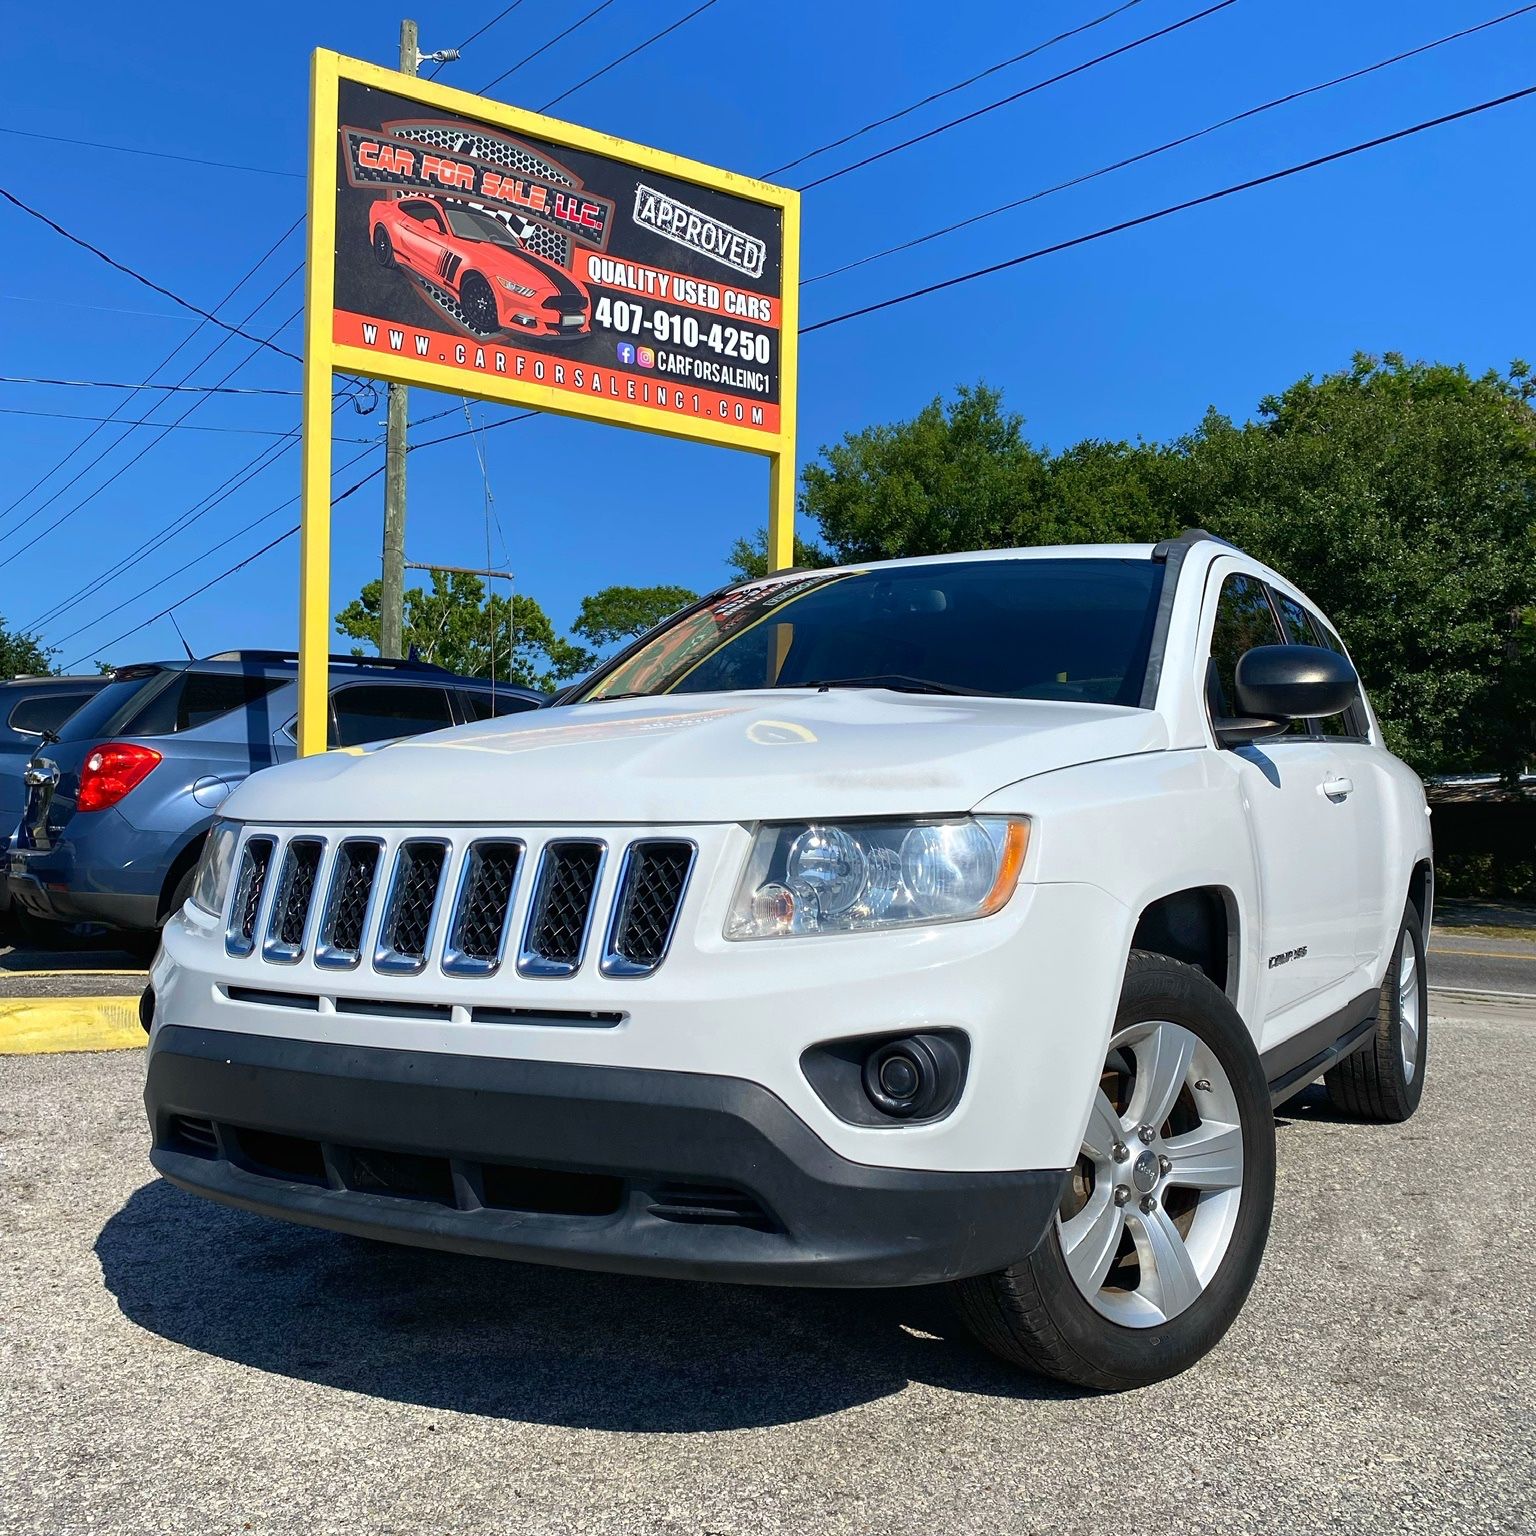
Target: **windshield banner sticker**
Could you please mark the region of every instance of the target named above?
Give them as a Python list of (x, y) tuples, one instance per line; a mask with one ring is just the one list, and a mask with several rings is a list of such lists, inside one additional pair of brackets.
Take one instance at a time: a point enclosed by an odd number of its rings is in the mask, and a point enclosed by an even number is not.
[(550, 144), (461, 116), (430, 116), (419, 103), (343, 78), (338, 105), (334, 342), (350, 348), (401, 355), (481, 375), (476, 391), (494, 396), (497, 378), (775, 434), (780, 430), (780, 345), (782, 318), (782, 214), (779, 208), (578, 149)]

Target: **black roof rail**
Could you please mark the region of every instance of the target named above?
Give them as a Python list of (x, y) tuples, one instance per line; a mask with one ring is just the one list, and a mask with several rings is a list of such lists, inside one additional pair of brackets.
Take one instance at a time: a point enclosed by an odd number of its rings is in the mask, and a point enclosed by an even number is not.
[(1152, 559), (1165, 562), (1175, 550), (1182, 550), (1201, 542), (1212, 542), (1237, 551), (1242, 552), (1230, 541), (1201, 528), (1187, 528), (1174, 538), (1162, 541), (1155, 546), (1152, 552)]
[[(345, 666), (350, 667), (408, 671), (452, 675), (448, 669), (435, 663), (417, 659), (371, 657), (332, 653), (328, 658), (329, 667)], [(237, 649), (213, 654), (201, 660), (213, 661), (252, 662), (266, 664), (298, 664), (298, 652), (261, 649)]]

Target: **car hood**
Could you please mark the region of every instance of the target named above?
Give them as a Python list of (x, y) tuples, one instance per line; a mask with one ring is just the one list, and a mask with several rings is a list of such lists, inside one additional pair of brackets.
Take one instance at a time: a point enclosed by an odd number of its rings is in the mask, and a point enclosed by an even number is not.
[(1168, 739), (1161, 717), (1151, 711), (1100, 705), (902, 694), (881, 690), (774, 690), (580, 704), (437, 732), (368, 749), (334, 752), (265, 771), (244, 783), (225, 804), (229, 816), (262, 822), (381, 823), (692, 823), (936, 813), (966, 810), (1007, 784), (1064, 766), (1163, 749)]

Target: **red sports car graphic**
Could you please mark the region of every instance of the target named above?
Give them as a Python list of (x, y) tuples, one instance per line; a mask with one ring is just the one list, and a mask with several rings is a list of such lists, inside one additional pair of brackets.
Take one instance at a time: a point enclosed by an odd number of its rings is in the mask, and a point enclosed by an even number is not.
[(373, 249), (380, 266), (390, 269), (404, 267), (456, 301), (466, 326), (477, 335), (490, 336), (500, 331), (545, 337), (576, 337), (590, 334), (591, 304), (589, 292), (562, 267), (529, 251), (502, 220), (468, 205), (421, 196), (379, 200), (371, 204), (369, 220)]

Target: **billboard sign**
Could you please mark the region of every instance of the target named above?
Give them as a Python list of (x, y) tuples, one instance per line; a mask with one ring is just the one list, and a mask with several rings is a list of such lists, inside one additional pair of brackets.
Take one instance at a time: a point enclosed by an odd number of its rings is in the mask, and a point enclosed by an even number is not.
[(768, 443), (779, 436), (784, 421), (786, 192), (553, 123), (535, 132), (528, 115), (470, 97), (471, 106), (428, 109), (422, 84), (390, 74), (388, 86), (352, 77), (342, 68), (336, 86), (332, 342), (358, 372), (419, 379), (489, 398), (543, 404), (601, 418), (649, 425), (688, 436)]
[(798, 290), (799, 193), (320, 49), (312, 60), (300, 585), (299, 751), (305, 755), (326, 750), (333, 377), (339, 371), (750, 450), (768, 458), (769, 566), (792, 565)]

